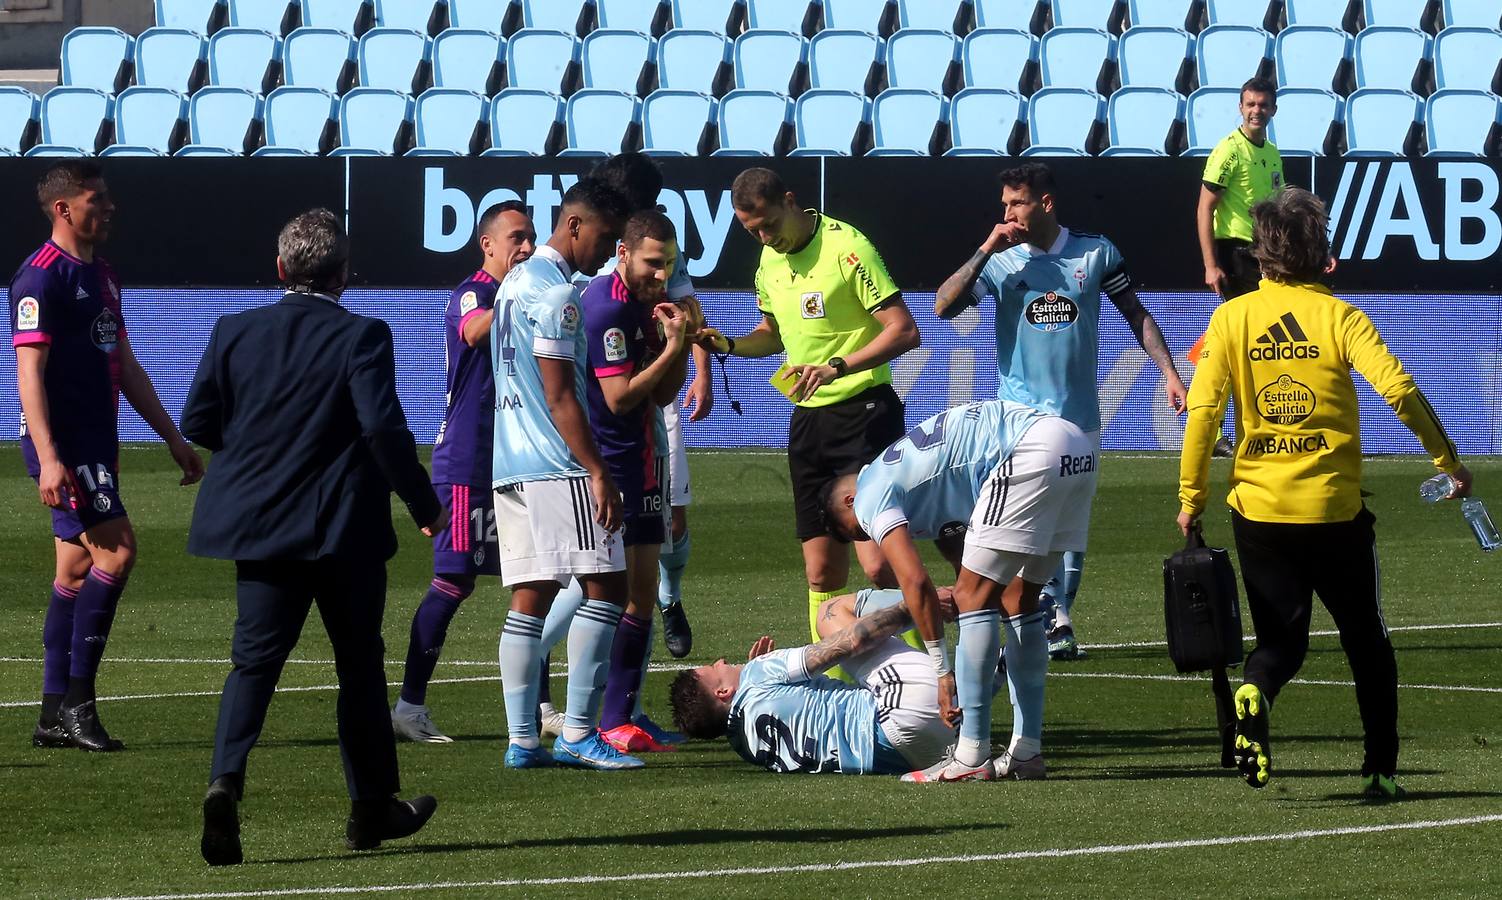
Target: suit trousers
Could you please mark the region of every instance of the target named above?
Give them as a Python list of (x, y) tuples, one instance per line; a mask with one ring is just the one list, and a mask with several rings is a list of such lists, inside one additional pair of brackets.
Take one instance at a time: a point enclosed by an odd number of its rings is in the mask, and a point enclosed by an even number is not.
[(385, 563), (327, 557), (316, 560), (236, 561), (238, 612), (232, 646), (232, 668), (224, 685), (217, 724), (211, 780), (232, 773), (243, 783), (249, 753), (259, 736), (283, 666), (296, 645), (311, 606), (316, 603), (332, 645), (339, 687), (337, 711), (339, 745), (349, 794), (353, 800), (379, 800), (399, 791), (397, 756), (389, 711), (381, 629), (386, 591)]

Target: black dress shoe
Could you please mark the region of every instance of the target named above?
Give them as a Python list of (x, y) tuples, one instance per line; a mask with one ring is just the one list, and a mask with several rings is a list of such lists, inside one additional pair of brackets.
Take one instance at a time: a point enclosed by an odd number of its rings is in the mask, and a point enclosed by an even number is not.
[(674, 602), (661, 611), (665, 644), (673, 658), (684, 658), (691, 652), (693, 639), (691, 627), (680, 602)]
[(437, 800), (431, 796), (425, 795), (404, 802), (394, 798), (372, 801), (354, 801), (346, 830), (346, 846), (352, 850), (364, 850), (378, 848), (383, 841), (402, 838), (412, 835), (422, 828), (437, 810)]
[(39, 748), (68, 748), (73, 746), (73, 742), (57, 718), (42, 718), (37, 724), (32, 739), (32, 746)]
[(203, 813), (204, 821), (200, 847), (203, 858), (211, 867), (241, 864), (243, 857), (239, 834), (239, 825), (237, 813), (237, 786), (230, 776), (221, 776), (212, 783), (203, 801)]
[(121, 741), (111, 738), (100, 722), (95, 701), (90, 700), (73, 707), (64, 706), (59, 709), (59, 722), (74, 746), (89, 752), (113, 752), (125, 749)]

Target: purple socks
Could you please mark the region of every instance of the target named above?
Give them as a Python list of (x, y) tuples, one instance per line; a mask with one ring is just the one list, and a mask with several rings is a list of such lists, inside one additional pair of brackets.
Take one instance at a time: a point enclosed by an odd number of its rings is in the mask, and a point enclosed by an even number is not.
[(425, 703), (426, 690), (439, 658), (448, 628), (462, 601), (472, 590), (439, 577), (434, 579), (416, 611), (411, 625), (404, 677), (400, 698), (408, 704), (421, 705)]
[(650, 636), (650, 620), (644, 620), (629, 614), (623, 614), (613, 640), (600, 725), (602, 732), (630, 723), (638, 692), (642, 682), (642, 671), (647, 643)]
[(42, 639), (44, 648), (43, 696), (56, 696), (59, 701), (68, 688), (70, 657), (75, 615), (75, 602), (79, 591), (54, 583), (43, 627)]
[(73, 603), (74, 615), (67, 689), (63, 703), (71, 707), (95, 699), (95, 681), (119, 602), (127, 581), (126, 576), (110, 574), (92, 566)]

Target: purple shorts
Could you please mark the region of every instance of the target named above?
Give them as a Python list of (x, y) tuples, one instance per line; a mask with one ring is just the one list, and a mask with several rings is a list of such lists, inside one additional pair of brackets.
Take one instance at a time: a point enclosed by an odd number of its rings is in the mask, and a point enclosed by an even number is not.
[[(73, 509), (51, 509), (53, 532), (57, 538), (67, 541), (74, 540), (90, 529), (109, 521), (127, 515), (118, 487), (118, 464), (115, 458), (104, 461), (81, 461), (66, 457), (63, 462), (71, 471), (81, 493), (74, 498)], [(39, 481), (40, 464), (32, 441), (28, 435), (21, 440), (23, 460), (27, 471), (34, 481)]]
[(434, 488), (440, 499), (450, 505), (450, 518), (447, 527), (433, 537), (434, 573), (441, 575), (500, 575), (500, 556), (491, 487), (435, 483)]

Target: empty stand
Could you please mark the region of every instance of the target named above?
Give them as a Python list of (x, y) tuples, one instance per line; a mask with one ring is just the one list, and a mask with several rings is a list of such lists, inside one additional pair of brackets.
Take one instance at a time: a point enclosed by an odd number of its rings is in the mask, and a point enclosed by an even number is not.
[[(1054, 27), (1076, 27), (1109, 30), (1115, 25), (1119, 24), (1119, 0), (1049, 0)], [(1182, 27), (1182, 19), (1177, 27)]]
[(986, 28), (977, 30), (966, 36), (961, 49), (963, 80), (967, 87), (998, 88), (1015, 91), (1032, 89), (1022, 83), (1029, 78), (1038, 61), (1038, 41), (1024, 31)]
[[(1210, 26), (1223, 25), (1235, 25), (1261, 29), (1276, 29), (1274, 0), (1206, 0), (1206, 17)], [(1338, 0), (1326, 0), (1326, 2), (1338, 2)]]
[(222, 0), (155, 0), (155, 24), (160, 27), (186, 29), (201, 35), (209, 35), (218, 23), (222, 8)]
[[(1128, 16), (1132, 28), (1143, 27), (1162, 27), (1186, 30), (1192, 32), (1199, 30), (1198, 15), (1191, 21), (1191, 13), (1197, 11), (1197, 0), (1128, 0)], [(1316, 0), (1316, 2), (1329, 2), (1329, 0)]]
[(422, 33), (398, 28), (375, 28), (365, 34), (359, 41), (357, 53), (360, 86), (389, 89), (408, 93), (419, 92), (426, 84), (426, 65), (429, 60), (429, 42)]
[(510, 86), (564, 93), (568, 82), (572, 65), (578, 61), (579, 42), (570, 34), (564, 32), (524, 29), (514, 34), (507, 42), (505, 50), (508, 82)]
[(663, 0), (596, 0), (597, 15), (600, 28), (633, 30), (646, 34), (653, 34), (659, 16), (667, 8)]
[(284, 86), (275, 90), (267, 97), (264, 107), (266, 146), (290, 149), (315, 154), (321, 152), (329, 122), (337, 116), (337, 99), (332, 92), (312, 87)]
[(1096, 126), (1104, 119), (1105, 101), (1099, 94), (1087, 89), (1072, 87), (1049, 87), (1041, 90), (1029, 99), (1028, 116), (1030, 145), (1072, 149), (1086, 154)]
[(948, 102), (940, 92), (898, 88), (891, 88), (881, 93), (872, 104), (873, 155), (929, 155), (936, 127), (948, 116)]
[(1421, 120), (1424, 102), (1413, 92), (1381, 89), (1359, 89), (1348, 98), (1345, 110), (1345, 124), (1347, 153), (1353, 155), (1378, 156), (1402, 156), (1407, 146), (1413, 125)]
[(418, 32), (425, 36), (431, 34), (431, 27), (442, 18), (441, 12), (446, 3), (442, 0), (375, 0), (374, 14), (376, 27), (404, 29)]
[(108, 93), (92, 88), (68, 86), (60, 86), (49, 91), (41, 98), (41, 142), (46, 145), (76, 147), (89, 154), (93, 154), (103, 138), (101, 131), (113, 122), (114, 101)]
[(1185, 99), (1171, 88), (1155, 87), (1124, 87), (1112, 95), (1108, 103), (1108, 130), (1110, 147), (1119, 150), (1130, 148), (1165, 153), (1170, 140), (1176, 135), (1176, 124), (1184, 121)]
[(641, 113), (644, 152), (651, 154), (685, 156), (697, 156), (706, 127), (715, 120), (716, 102), (709, 94), (664, 89), (653, 92), (642, 102)]
[(541, 156), (551, 152), (550, 142), (556, 128), (563, 121), (564, 105), (562, 97), (542, 91), (510, 88), (497, 95), (491, 103), (490, 118), (492, 148), (504, 151), (511, 155)]
[(156, 148), (143, 145), (115, 144), (103, 149), (100, 153), (100, 157), (164, 157), (171, 154)]
[(297, 147), (267, 145), (256, 149), (250, 156), (257, 158), (304, 158), (319, 156), (318, 152)]
[(718, 128), (720, 148), (716, 155), (737, 152), (770, 156), (776, 154), (784, 127), (791, 124), (793, 116), (793, 103), (786, 95), (769, 91), (751, 90), (733, 90), (720, 100), (718, 111)]
[(228, 0), (228, 24), (233, 27), (254, 29), (268, 32), (280, 37), (287, 33), (290, 21), (296, 18), (298, 6), (293, 0)]
[(993, 28), (1012, 29), (1035, 33), (1034, 24), (1040, 20), (1044, 6), (1034, 0), (975, 0), (976, 21), (979, 28)]
[(434, 86), (466, 90), (488, 95), (492, 85), (497, 83), (504, 52), (504, 42), (499, 34), (482, 30), (450, 28), (442, 32), (434, 40), (430, 51)]
[(1134, 26), (1124, 33), (1118, 43), (1118, 61), (1120, 80), (1123, 86), (1156, 87), (1178, 90), (1187, 84), (1195, 49), (1195, 39), (1187, 32), (1180, 28), (1152, 26)]
[(443, 88), (430, 88), (417, 97), (413, 112), (415, 145), (408, 155), (468, 155), (473, 152), (477, 136), (489, 113), (489, 100), (482, 95), (472, 92)]
[(678, 29), (667, 32), (657, 43), (656, 57), (659, 87), (675, 90), (685, 90), (714, 94), (719, 73), (730, 58), (732, 46), (727, 38), (714, 32)]
[(1277, 98), (1278, 106), (1277, 113), (1269, 124), (1269, 137), (1281, 152), (1322, 156), (1326, 154), (1332, 123), (1342, 121), (1343, 102), (1339, 95), (1331, 91), (1311, 88), (1284, 88), (1279, 91)]
[(1392, 26), (1427, 30), (1432, 23), (1425, 20), (1430, 4), (1430, 0), (1363, 0), (1364, 19), (1367, 28)]
[(74, 29), (64, 36), (61, 46), (61, 82), (63, 86), (90, 88), (111, 94), (126, 85), (133, 51), (134, 39), (119, 29), (98, 27), (82, 27)]
[(783, 94), (796, 93), (795, 87), (801, 68), (807, 65), (809, 48), (808, 41), (793, 32), (749, 31), (736, 38), (733, 54), (736, 87), (740, 89), (763, 90)]
[(1302, 26), (1311, 25), (1344, 28), (1353, 18), (1350, 14), (1350, 4), (1345, 0), (1285, 0), (1285, 15), (1290, 26)]
[(279, 63), (281, 52), (281, 39), (271, 33), (250, 28), (231, 27), (219, 30), (208, 42), (208, 80), (211, 85), (235, 87), (261, 92), (269, 82), (271, 65)]
[(1328, 90), (1337, 86), (1352, 55), (1353, 38), (1342, 29), (1326, 26), (1298, 25), (1289, 27), (1278, 34), (1275, 43), (1274, 56), (1279, 87), (1304, 87)]
[(187, 97), (181, 93), (169, 89), (137, 86), (124, 90), (116, 100), (115, 119), (116, 142), (150, 149), (161, 154), (170, 154), (178, 141), (179, 133), (187, 114)]
[(178, 152), (181, 156), (189, 148), (222, 148), (236, 155), (243, 154), (248, 140), (264, 115), (262, 98), (255, 92), (239, 88), (210, 86), (201, 89), (189, 99), (189, 145)]
[(356, 44), (349, 34), (336, 30), (312, 27), (303, 27), (293, 31), (284, 41), (282, 62), (285, 84), (291, 86), (315, 88), (337, 94), (347, 85), (349, 64), (354, 60)]
[(1480, 28), (1456, 27), (1444, 29), (1436, 38), (1433, 47), (1436, 87), (1441, 89), (1502, 90), (1502, 73), (1498, 72), (1502, 64), (1502, 31)]
[(1443, 0), (1443, 12), (1445, 27), (1464, 26), (1494, 29), (1502, 29), (1502, 6), (1495, 0)]
[(396, 150), (396, 141), (403, 135), (404, 126), (412, 119), (414, 102), (410, 95), (402, 91), (371, 87), (360, 87), (350, 91), (341, 99), (339, 108), (340, 146), (344, 151), (368, 151), (383, 155), (392, 155)]
[(561, 156), (591, 156), (616, 154), (626, 149), (625, 143), (640, 120), (640, 101), (633, 95), (623, 92), (603, 90), (582, 90), (569, 98), (565, 112), (566, 148), (559, 152)]
[(885, 19), (892, 5), (890, 0), (823, 0), (824, 27), (834, 29), (863, 31), (874, 34), (881, 34)]
[(1502, 100), (1488, 92), (1461, 90), (1441, 90), (1429, 97), (1426, 103), (1424, 118), (1427, 141), (1427, 156), (1482, 156), (1488, 153), (1490, 140), (1497, 126), (1502, 125)]
[(87, 148), (42, 143), (35, 145), (24, 154), (27, 157), (43, 157), (70, 158), (89, 155), (93, 153), (93, 149)]
[(945, 93), (951, 70), (958, 65), (961, 46), (959, 41), (951, 32), (925, 29), (903, 29), (887, 40), (885, 60), (889, 87)]
[(368, 28), (371, 18), (371, 8), (369, 0), (301, 0), (301, 23), (303, 27), (324, 28), (343, 31), (352, 35), (358, 35)]
[(881, 59), (883, 41), (875, 35), (862, 32), (826, 30), (813, 37), (809, 46), (809, 73), (811, 85), (815, 89), (849, 91), (865, 93), (873, 65)]
[(579, 35), (588, 33), (593, 7), (589, 0), (521, 0), (523, 27), (559, 31)]
[(1261, 73), (1273, 50), (1273, 39), (1269, 33), (1260, 29), (1238, 25), (1216, 25), (1205, 29), (1199, 36), (1197, 42), (1199, 83), (1201, 87), (1240, 87), (1246, 80)]
[(632, 31), (597, 30), (584, 39), (581, 49), (581, 61), (585, 88), (610, 90), (636, 94), (644, 69), (653, 54), (654, 42), (649, 36)]
[(795, 107), (796, 148), (790, 155), (815, 155), (819, 154), (850, 155), (853, 151), (853, 143), (862, 124), (869, 122), (869, 100), (861, 94), (849, 91), (827, 90), (811, 90), (799, 97)]
[(967, 88), (956, 95), (951, 102), (950, 115), (952, 154), (959, 155), (964, 151), (1005, 154), (1009, 152), (1018, 124), (1025, 124), (1027, 101), (1016, 91), (984, 88)]
[(135, 80), (138, 85), (165, 88), (185, 93), (191, 92), (203, 78), (202, 70), (206, 55), (206, 43), (199, 33), (178, 28), (150, 28), (140, 34), (134, 44)]
[(1368, 27), (1358, 34), (1354, 42), (1355, 78), (1356, 88), (1370, 87), (1406, 90), (1412, 88), (1419, 70), (1432, 55), (1432, 38), (1416, 28), (1402, 27)]
[(805, 30), (805, 24), (813, 21), (817, 5), (809, 0), (746, 0), (747, 20), (748, 28), (787, 31), (803, 34)]
[(40, 102), (36, 96), (26, 89), (14, 86), (0, 86), (0, 156), (19, 156), (29, 145), (39, 128)]
[(1189, 153), (1193, 154), (1196, 150), (1207, 152), (1240, 125), (1241, 117), (1239, 109), (1240, 91), (1239, 86), (1231, 88), (1199, 88), (1188, 97), (1185, 117)]
[(968, 0), (897, 0), (899, 28), (903, 29), (914, 28), (939, 30), (954, 33), (961, 33), (970, 30), (964, 26), (964, 20), (969, 8)]
[(736, 33), (732, 28), (738, 18), (740, 9), (738, 0), (671, 0), (673, 27), (712, 31), (728, 35)]
[(1105, 65), (1115, 60), (1116, 39), (1102, 29), (1062, 27), (1053, 29), (1043, 36), (1039, 46), (1039, 54), (1043, 87), (1060, 87), (1081, 88), (1091, 91), (1097, 90)]
[(202, 146), (189, 144), (182, 147), (174, 155), (180, 157), (202, 157), (229, 158), (243, 155), (228, 148), (209, 146)]
[(511, 5), (511, 0), (449, 0), (449, 21), (450, 27), (488, 31), (501, 34), (506, 14)]

